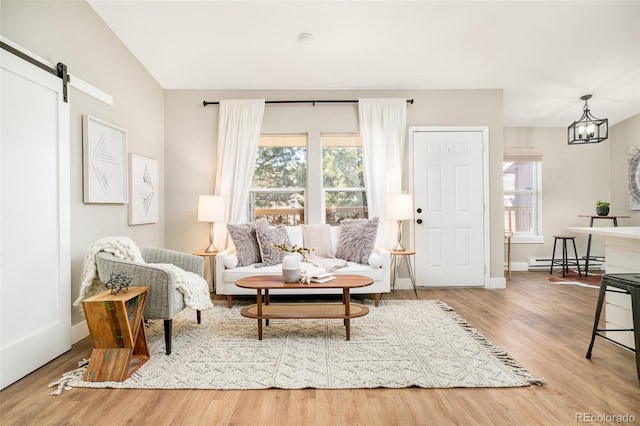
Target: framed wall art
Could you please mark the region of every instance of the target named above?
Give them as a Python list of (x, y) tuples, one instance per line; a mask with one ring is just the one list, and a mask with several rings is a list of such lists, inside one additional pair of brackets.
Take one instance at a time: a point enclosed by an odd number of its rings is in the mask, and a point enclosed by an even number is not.
[(158, 161), (132, 153), (129, 157), (130, 179), (130, 192), (131, 198), (129, 202), (129, 225), (134, 225), (159, 222), (159, 180)]
[(84, 203), (128, 203), (127, 163), (127, 131), (113, 125), (90, 116), (84, 114), (83, 119), (83, 199)]
[(629, 148), (628, 155), (628, 177), (629, 199), (629, 209), (633, 211), (640, 210), (640, 145), (636, 145)]

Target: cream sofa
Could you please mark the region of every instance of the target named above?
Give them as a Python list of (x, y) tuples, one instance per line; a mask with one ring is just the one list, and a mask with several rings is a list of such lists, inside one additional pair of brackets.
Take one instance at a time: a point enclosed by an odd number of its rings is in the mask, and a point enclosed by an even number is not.
[[(234, 284), (238, 279), (254, 275), (281, 275), (281, 264), (262, 267), (256, 267), (256, 264), (229, 268), (234, 263), (232, 257), (235, 251), (234, 247), (222, 251), (217, 254), (215, 260), (215, 279), (216, 293), (227, 296), (228, 307), (232, 306), (232, 299), (234, 295), (255, 295), (255, 291), (238, 287)], [(373, 279), (373, 285), (361, 288), (355, 288), (351, 290), (351, 294), (373, 294), (376, 307), (378, 306), (381, 294), (390, 292), (390, 253), (382, 247), (374, 247), (374, 253), (369, 260), (369, 264), (364, 264), (349, 262), (347, 266), (333, 271), (334, 274), (355, 274), (367, 276)], [(342, 289), (311, 289), (302, 291), (293, 289), (274, 291), (271, 295), (312, 294), (341, 294)], [(287, 232), (292, 244), (304, 247), (302, 228), (298, 226), (286, 226)], [(334, 253), (336, 253), (341, 226), (331, 226), (331, 240)], [(303, 268), (315, 268), (312, 264), (303, 262)]]

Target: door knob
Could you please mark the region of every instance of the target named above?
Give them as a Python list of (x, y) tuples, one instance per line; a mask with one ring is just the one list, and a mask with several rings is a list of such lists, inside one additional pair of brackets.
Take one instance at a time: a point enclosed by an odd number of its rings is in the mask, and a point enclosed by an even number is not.
[(422, 209), (420, 208), (419, 207), (416, 211), (418, 212), (416, 213), (422, 213)]
[(422, 224), (423, 220), (422, 222), (422, 219), (417, 219), (417, 221), (415, 221), (419, 224)]

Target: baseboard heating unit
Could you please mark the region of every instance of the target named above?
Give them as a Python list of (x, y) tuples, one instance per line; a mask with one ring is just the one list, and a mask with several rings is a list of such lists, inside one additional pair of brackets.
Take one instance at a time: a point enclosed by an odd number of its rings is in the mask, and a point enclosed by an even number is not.
[[(528, 258), (528, 270), (533, 271), (545, 270), (549, 270), (551, 266), (551, 258)], [(604, 256), (593, 256), (589, 262), (589, 270), (604, 270)], [(585, 265), (585, 259), (580, 257), (579, 264), (581, 269), (584, 269)], [(556, 258), (556, 260), (561, 259), (561, 258)]]

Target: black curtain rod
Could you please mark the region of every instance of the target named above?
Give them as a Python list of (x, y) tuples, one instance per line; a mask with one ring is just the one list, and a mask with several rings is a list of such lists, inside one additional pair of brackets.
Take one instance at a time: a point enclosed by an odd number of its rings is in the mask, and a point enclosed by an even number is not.
[[(316, 103), (357, 103), (359, 100), (283, 100), (281, 101), (265, 101), (266, 104), (285, 104), (306, 103), (312, 103), (314, 107)], [(217, 105), (221, 102), (217, 101), (208, 102), (210, 101), (203, 101), (203, 106), (212, 105)], [(406, 103), (412, 104), (414, 103), (414, 99), (408, 99)]]

